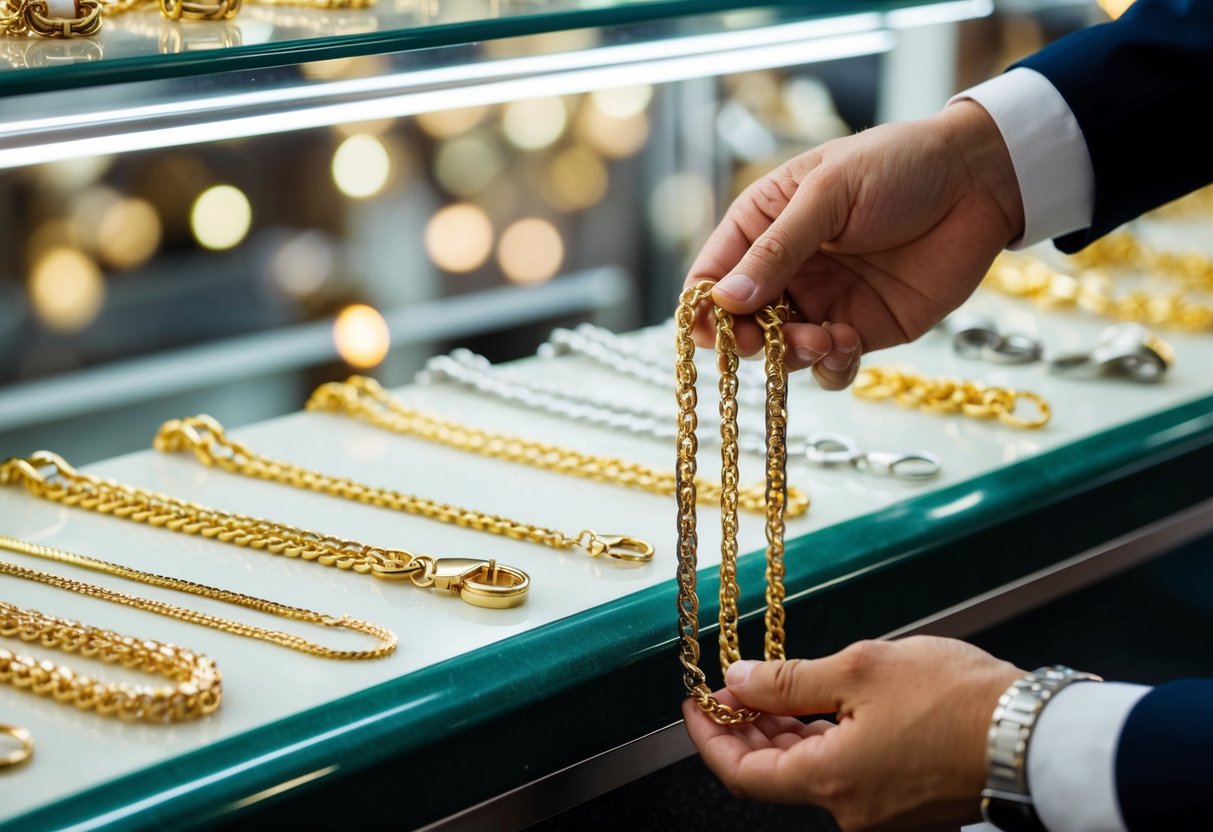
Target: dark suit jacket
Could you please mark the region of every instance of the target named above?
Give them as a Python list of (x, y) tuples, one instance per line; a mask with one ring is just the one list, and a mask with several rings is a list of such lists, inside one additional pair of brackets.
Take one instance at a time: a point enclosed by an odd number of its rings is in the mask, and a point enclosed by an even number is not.
[(1148, 692), (1133, 708), (1123, 728), (1116, 752), (1116, 782), (1121, 813), (1130, 832), (1213, 829), (1213, 679), (1190, 679), (1161, 685)]
[(1213, 181), (1213, 133), (1203, 125), (1213, 110), (1213, 0), (1137, 0), (1119, 20), (1089, 27), (1060, 39), (1017, 64), (1043, 74), (1059, 91), (1073, 112), (1084, 136), (1093, 166), (1095, 188), (1093, 221), (1090, 227), (1055, 240), (1062, 251), (1073, 252), (1145, 212)]

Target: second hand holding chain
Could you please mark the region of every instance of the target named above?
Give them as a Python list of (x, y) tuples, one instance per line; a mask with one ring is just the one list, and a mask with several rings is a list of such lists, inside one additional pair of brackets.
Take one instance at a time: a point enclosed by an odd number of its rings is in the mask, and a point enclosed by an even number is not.
[(57, 454), (41, 450), (27, 459), (14, 458), (0, 464), (0, 484), (19, 484), (36, 497), (186, 534), (195, 535), (287, 557), (298, 558), (386, 580), (407, 580), (419, 588), (433, 588), (458, 594), (466, 603), (489, 608), (508, 608), (524, 603), (531, 579), (522, 571), (496, 562), (463, 558), (438, 558), (325, 535), (285, 524), (220, 510), (79, 472)]
[(581, 548), (592, 557), (604, 555), (627, 562), (649, 562), (655, 552), (652, 545), (640, 539), (621, 535), (599, 535), (587, 528), (574, 537), (559, 531), (388, 489), (373, 487), (344, 478), (332, 476), (260, 455), (243, 443), (232, 440), (218, 421), (204, 415), (180, 420), (172, 420), (162, 425), (153, 443), (157, 450), (168, 453), (189, 450), (205, 465), (218, 467), (230, 473), (274, 482), (367, 504), (384, 507), (467, 528), (540, 544), (557, 549)]

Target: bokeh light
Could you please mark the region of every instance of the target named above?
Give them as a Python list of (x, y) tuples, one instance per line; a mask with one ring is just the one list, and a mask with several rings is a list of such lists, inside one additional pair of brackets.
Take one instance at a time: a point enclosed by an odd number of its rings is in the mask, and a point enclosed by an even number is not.
[(388, 182), (392, 171), (391, 159), (387, 149), (379, 138), (373, 135), (362, 134), (349, 137), (341, 143), (334, 154), (331, 167), (333, 179), (338, 189), (347, 196), (363, 199), (371, 197), (380, 192)]
[(435, 111), (419, 114), (415, 117), (418, 125), (427, 135), (439, 139), (449, 138), (470, 130), (480, 124), (489, 114), (490, 108), (486, 106), (471, 107), (449, 110)]
[(506, 229), (501, 238), (497, 255), (498, 262), (507, 279), (517, 283), (530, 284), (544, 282), (554, 276), (563, 262), (564, 246), (560, 233), (550, 222), (539, 218), (525, 218), (514, 223)]
[(606, 194), (609, 182), (609, 174), (607, 166), (601, 157), (591, 149), (582, 145), (576, 145), (560, 152), (546, 165), (541, 183), (541, 192), (545, 199), (557, 209), (563, 211), (584, 210), (599, 202)]
[(488, 258), (492, 250), (493, 240), (493, 228), (488, 215), (479, 207), (465, 203), (457, 203), (441, 209), (432, 216), (425, 229), (424, 244), (430, 259), (439, 267), (450, 272), (462, 273), (471, 271), (482, 265)]
[(202, 247), (214, 250), (229, 249), (239, 244), (246, 236), (251, 226), (252, 210), (248, 198), (236, 187), (229, 185), (217, 185), (206, 190), (196, 200), (191, 211), (191, 228), (195, 238)]
[(568, 115), (563, 99), (556, 97), (547, 97), (514, 101), (505, 106), (502, 121), (502, 130), (510, 143), (522, 150), (537, 150), (550, 146), (562, 135), (567, 125)]
[(95, 319), (104, 304), (105, 286), (101, 271), (93, 260), (79, 250), (62, 247), (48, 250), (35, 262), (29, 278), (29, 298), (36, 316), (49, 328), (64, 332), (76, 331), (85, 327)]
[(656, 235), (667, 242), (681, 242), (690, 239), (708, 227), (714, 215), (714, 202), (712, 188), (702, 177), (687, 173), (676, 173), (663, 178), (654, 190), (649, 202), (649, 218)]
[(643, 111), (625, 118), (616, 118), (608, 115), (596, 107), (586, 107), (581, 109), (577, 122), (577, 134), (581, 141), (598, 152), (612, 159), (624, 158), (633, 155), (642, 149), (649, 136), (649, 124), (647, 116)]
[(647, 108), (653, 97), (653, 88), (649, 84), (594, 91), (590, 95), (591, 104), (603, 114), (614, 119), (626, 119), (641, 113)]
[(269, 275), (275, 287), (291, 297), (304, 298), (318, 291), (335, 276), (337, 262), (337, 255), (333, 242), (320, 231), (306, 231), (295, 235), (278, 248), (269, 263)]
[(144, 199), (132, 197), (123, 197), (110, 204), (103, 213), (96, 227), (95, 247), (102, 260), (110, 267), (123, 270), (136, 268), (149, 260), (160, 244), (162, 228), (159, 216), (151, 204)]
[(485, 130), (475, 130), (443, 142), (437, 150), (434, 159), (434, 177), (446, 191), (456, 196), (467, 197), (481, 192), (497, 178), (504, 166), (503, 154), (497, 141)]
[(390, 349), (390, 334), (386, 321), (376, 309), (364, 304), (354, 304), (343, 308), (334, 321), (333, 330), (334, 343), (341, 358), (355, 368), (364, 369), (375, 367), (385, 359)]

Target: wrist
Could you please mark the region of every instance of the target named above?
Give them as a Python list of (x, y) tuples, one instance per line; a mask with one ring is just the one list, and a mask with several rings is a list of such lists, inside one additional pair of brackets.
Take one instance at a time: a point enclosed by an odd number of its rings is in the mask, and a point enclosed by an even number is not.
[(948, 138), (949, 148), (962, 162), (972, 190), (980, 198), (986, 199), (996, 206), (1006, 224), (1006, 243), (1023, 235), (1025, 225), (1023, 200), (1011, 155), (1001, 132), (993, 118), (982, 105), (970, 99), (958, 99), (947, 106), (936, 116), (941, 122)]

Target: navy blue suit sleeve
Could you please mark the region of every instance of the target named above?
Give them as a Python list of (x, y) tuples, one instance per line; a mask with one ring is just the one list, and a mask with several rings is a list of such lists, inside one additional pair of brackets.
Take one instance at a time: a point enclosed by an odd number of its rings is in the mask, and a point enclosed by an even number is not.
[(1116, 751), (1115, 776), (1121, 813), (1130, 832), (1144, 832), (1156, 830), (1192, 830), (1213, 828), (1213, 679), (1190, 679), (1168, 683), (1154, 688), (1134, 706), (1123, 728)]
[(1213, 182), (1213, 136), (1202, 126), (1213, 101), (1213, 0), (1137, 0), (1121, 18), (1072, 33), (1016, 64), (1042, 73), (1058, 90), (1074, 113), (1085, 139), (1093, 167), (1095, 187), (1092, 226), (1054, 240), (1062, 251), (1073, 252), (1144, 212)]

